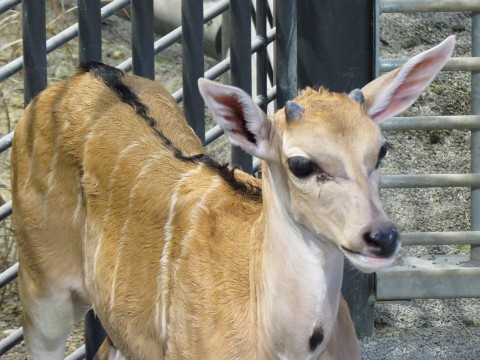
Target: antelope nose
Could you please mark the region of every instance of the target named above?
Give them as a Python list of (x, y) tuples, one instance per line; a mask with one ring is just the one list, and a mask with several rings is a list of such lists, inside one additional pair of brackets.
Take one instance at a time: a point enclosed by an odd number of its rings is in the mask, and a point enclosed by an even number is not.
[(387, 258), (392, 256), (395, 252), (398, 246), (399, 233), (396, 227), (391, 227), (387, 229), (377, 230), (379, 231), (364, 234), (364, 239), (368, 246), (371, 252), (377, 256)]

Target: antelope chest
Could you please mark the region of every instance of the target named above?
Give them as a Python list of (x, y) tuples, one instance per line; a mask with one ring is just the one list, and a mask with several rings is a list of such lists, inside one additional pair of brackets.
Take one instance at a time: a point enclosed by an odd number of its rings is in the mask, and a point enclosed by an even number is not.
[(304, 261), (292, 263), (283, 258), (283, 267), (272, 270), (268, 277), (277, 278), (276, 281), (269, 280), (267, 284), (267, 302), (266, 309), (268, 316), (270, 333), (278, 358), (285, 359), (317, 359), (327, 344), (333, 332), (337, 317), (340, 295), (340, 287), (343, 268), (343, 262), (340, 256), (333, 256), (334, 260), (330, 259), (323, 264), (318, 264), (309, 254), (304, 254)]

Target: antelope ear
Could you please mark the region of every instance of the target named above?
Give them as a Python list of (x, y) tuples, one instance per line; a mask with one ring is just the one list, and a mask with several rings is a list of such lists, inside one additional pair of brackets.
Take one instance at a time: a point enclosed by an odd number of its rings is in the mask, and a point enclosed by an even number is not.
[(385, 74), (366, 85), (362, 90), (365, 96), (366, 102), (366, 108), (369, 115), (375, 122), (379, 123), (407, 109), (417, 98), (420, 94), (430, 83), (452, 55), (455, 43), (455, 36), (450, 36), (437, 46), (418, 55), (407, 61), (404, 65), (397, 69)]
[(255, 104), (253, 100), (247, 93), (240, 89), (235, 87), (219, 84), (209, 80), (202, 78), (198, 80), (199, 90), (207, 106), (210, 110), (214, 119), (223, 130), (231, 143), (240, 147), (250, 154), (261, 159), (267, 159), (270, 141), (269, 137), (272, 124), (263, 111)]

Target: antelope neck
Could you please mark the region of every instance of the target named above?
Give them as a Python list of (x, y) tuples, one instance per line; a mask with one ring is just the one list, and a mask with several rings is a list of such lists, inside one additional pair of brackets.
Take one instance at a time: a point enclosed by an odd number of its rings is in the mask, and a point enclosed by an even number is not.
[[(259, 300), (264, 302), (265, 311), (264, 318), (269, 320), (265, 326), (274, 343), (278, 343), (278, 351), (290, 356), (298, 355), (298, 344), (305, 344), (305, 349), (308, 353), (308, 341), (315, 328), (322, 327), (326, 341), (330, 335), (337, 316), (343, 270), (343, 255), (334, 245), (325, 240), (321, 240), (292, 217), (289, 210), (289, 197), (286, 176), (278, 166), (263, 163), (263, 222), (264, 232), (261, 287), (264, 293), (259, 296)], [(299, 308), (303, 309), (301, 316), (298, 312)], [(321, 351), (323, 343), (316, 350)]]

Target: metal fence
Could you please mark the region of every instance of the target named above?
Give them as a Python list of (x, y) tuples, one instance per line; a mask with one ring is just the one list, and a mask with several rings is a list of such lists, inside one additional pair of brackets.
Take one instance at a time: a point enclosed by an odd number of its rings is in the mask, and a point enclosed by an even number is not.
[[(474, 0), (470, 1), (384, 0), (380, 9), (385, 13), (436, 12), (472, 12), (472, 57), (452, 58), (442, 71), (471, 71), (472, 115), (395, 118), (386, 121), (382, 126), (384, 130), (425, 130), (448, 129), (471, 130), (471, 174), (439, 174), (383, 176), (380, 186), (387, 188), (471, 187), (471, 231), (432, 233), (428, 232), (406, 233), (402, 234), (402, 246), (431, 245), (471, 245), (470, 254), (458, 256), (450, 255), (432, 258), (424, 257), (404, 257), (402, 265), (392, 267), (378, 273), (376, 280), (376, 300), (387, 300), (427, 298), (480, 297), (480, 287), (476, 285), (480, 282), (480, 130), (480, 2)], [(380, 70), (383, 72), (391, 70), (402, 64), (405, 60), (380, 59)]]
[[(119, 64), (117, 68), (150, 78), (154, 77), (155, 56), (176, 42), (182, 40), (183, 72), (183, 88), (174, 92), (173, 96), (178, 102), (185, 100), (183, 105), (186, 118), (205, 144), (209, 144), (223, 135), (218, 125), (205, 132), (203, 103), (195, 86), (197, 78), (201, 76), (214, 79), (230, 70), (231, 83), (251, 93), (253, 84), (256, 89), (255, 98), (257, 103), (264, 108), (276, 97), (278, 107), (297, 93), (297, 58), (291, 54), (297, 54), (297, 0), (277, 1), (273, 10), (266, 0), (256, 0), (252, 3), (244, 0), (220, 0), (204, 11), (203, 2), (196, 0), (182, 0), (182, 26), (155, 40), (153, 28), (153, 0), (114, 0), (102, 7), (100, 0), (78, 0), (78, 23), (47, 40), (45, 29), (45, 0), (0, 0), (0, 14), (20, 4), (23, 18), (23, 55), (0, 68), (0, 83), (23, 69), (25, 105), (37, 93), (47, 87), (47, 54), (78, 36), (79, 40), (79, 60), (102, 60), (101, 21), (130, 6), (132, 29), (132, 57)], [(464, 174), (384, 176), (380, 184), (385, 188), (426, 187), (467, 187), (472, 189), (472, 231), (448, 233), (411, 233), (402, 235), (404, 246), (424, 245), (465, 244), (471, 245), (471, 252), (466, 262), (459, 263), (456, 258), (446, 268), (431, 263), (413, 268), (409, 262), (378, 273), (376, 279), (376, 300), (451, 297), (480, 297), (480, 287), (471, 285), (479, 282), (480, 273), (480, 155), (480, 3), (476, 0), (413, 0), (376, 0), (370, 24), (377, 24), (379, 12), (458, 11), (473, 13), (472, 58), (452, 58), (445, 67), (444, 71), (472, 71), (472, 115), (428, 117), (419, 122), (417, 118), (394, 118), (384, 123), (383, 130), (430, 129), (468, 129), (472, 131), (472, 174)], [(204, 73), (203, 24), (225, 14), (227, 9), (231, 10), (229, 33), (230, 54)], [(235, 147), (232, 151), (232, 161), (251, 172), (259, 164)], [(22, 340), (21, 327), (0, 341), (0, 356)], [(360, 335), (370, 335), (373, 328), (373, 317), (370, 311), (353, 318), (366, 324), (363, 328), (357, 326)], [(0, 273), (0, 288), (15, 279), (18, 272), (18, 263)], [(405, 60), (377, 59), (380, 71), (385, 72), (398, 66)], [(0, 139), (0, 152), (7, 150), (12, 144), (13, 132)], [(71, 360), (90, 356), (88, 348), (83, 347), (67, 357)], [(13, 210), (10, 201), (0, 207), (0, 221), (9, 216)], [(266, 48), (271, 42), (275, 43), (275, 59), (271, 63)], [(252, 53), (257, 53), (255, 68), (256, 77), (252, 80)], [(365, 292), (368, 300), (373, 287)], [(253, 36), (251, 21), (255, 24)], [(275, 82), (273, 88), (267, 85)]]

